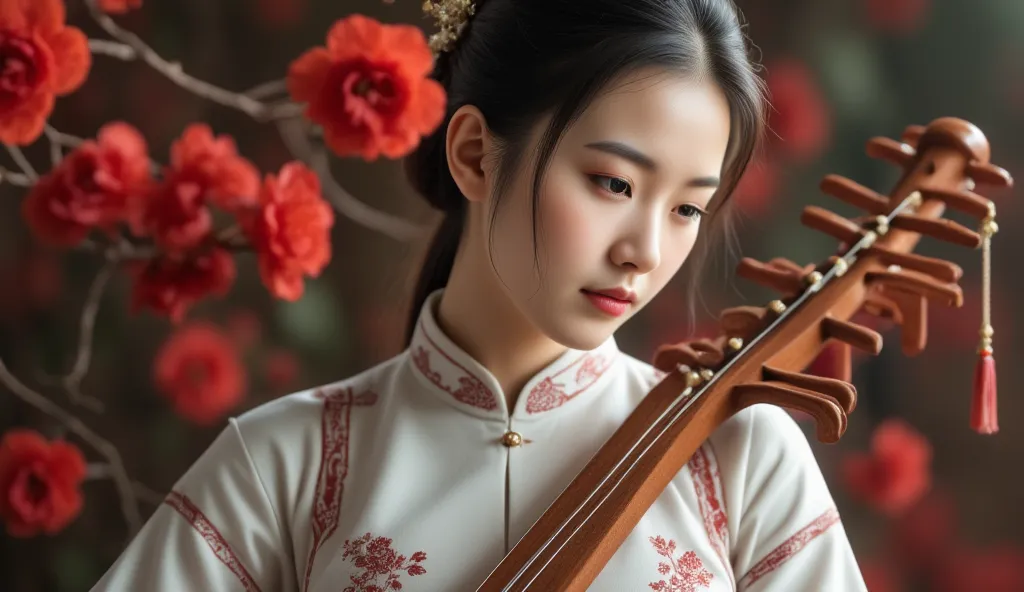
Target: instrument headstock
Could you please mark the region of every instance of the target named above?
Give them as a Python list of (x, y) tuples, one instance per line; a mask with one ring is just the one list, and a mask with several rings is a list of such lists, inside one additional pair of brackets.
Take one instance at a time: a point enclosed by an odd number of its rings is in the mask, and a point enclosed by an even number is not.
[[(878, 355), (883, 338), (874, 330), (849, 320), (859, 310), (888, 319), (900, 326), (903, 353), (914, 356), (926, 348), (928, 303), (956, 307), (962, 306), (961, 268), (950, 261), (914, 254), (917, 243), (924, 236), (971, 248), (984, 247), (986, 270), (988, 263), (988, 242), (996, 231), (994, 202), (974, 192), (978, 186), (1012, 187), (1012, 178), (1006, 171), (990, 162), (990, 145), (980, 129), (966, 121), (950, 117), (933, 120), (928, 126), (907, 126), (899, 140), (876, 136), (867, 142), (866, 154), (901, 167), (902, 174), (889, 194), (882, 194), (845, 177), (830, 174), (821, 181), (821, 191), (863, 211), (865, 215), (849, 219), (820, 206), (806, 206), (800, 222), (837, 240), (838, 252), (820, 263), (801, 265), (781, 257), (764, 262), (744, 257), (737, 269), (737, 275), (779, 292), (779, 298), (764, 306), (739, 306), (721, 312), (719, 336), (663, 346), (655, 354), (654, 365), (665, 372), (682, 371), (697, 395), (718, 385), (726, 390), (734, 411), (756, 403), (772, 403), (806, 412), (818, 419), (818, 439), (833, 443), (843, 434), (857, 395), (848, 375), (831, 378), (804, 374), (806, 367), (826, 347), (842, 358), (839, 366), (849, 370), (850, 347)], [(980, 219), (977, 231), (943, 216), (948, 208)], [(982, 335), (982, 353), (991, 358), (991, 330), (986, 304)], [(994, 413), (994, 367), (990, 388)]]

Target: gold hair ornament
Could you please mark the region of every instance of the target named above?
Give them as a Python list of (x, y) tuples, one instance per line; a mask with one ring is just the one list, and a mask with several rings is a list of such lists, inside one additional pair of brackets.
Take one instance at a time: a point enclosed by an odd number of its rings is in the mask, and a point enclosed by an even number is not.
[(476, 4), (475, 0), (425, 0), (423, 4), (423, 12), (434, 19), (439, 32), (430, 36), (429, 45), (435, 55), (452, 50), (463, 32), (471, 17), (475, 14)]

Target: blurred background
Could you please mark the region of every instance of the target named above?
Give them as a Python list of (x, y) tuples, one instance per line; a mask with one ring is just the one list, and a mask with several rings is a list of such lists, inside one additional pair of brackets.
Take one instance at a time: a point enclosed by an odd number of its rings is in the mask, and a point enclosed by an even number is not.
[[(61, 389), (46, 385), (45, 376), (68, 371), (74, 359), (81, 309), (102, 262), (92, 252), (48, 250), (32, 238), (19, 212), (25, 189), (0, 185), (0, 357), (14, 375), (72, 413), (120, 450), (127, 471), (139, 486), (142, 519), (223, 427), (225, 419), (281, 395), (349, 376), (401, 352), (407, 300), (425, 240), (396, 240), (339, 215), (332, 231), (333, 259), (319, 279), (307, 281), (305, 296), (294, 304), (272, 298), (260, 282), (253, 256), (239, 256), (239, 278), (227, 297), (200, 302), (180, 326), (149, 313), (129, 313), (130, 278), (116, 273), (99, 309), (91, 364), (81, 390), (106, 406), (102, 414), (72, 403)], [(1024, 591), (1024, 478), (1020, 469), (1024, 443), (1022, 318), (1014, 306), (1024, 295), (1024, 278), (1019, 269), (1024, 227), (1014, 190), (981, 190), (998, 202), (1000, 231), (994, 240), (993, 303), (1002, 431), (993, 436), (978, 436), (967, 426), (981, 310), (980, 252), (923, 240), (918, 253), (950, 259), (964, 268), (962, 309), (931, 308), (928, 350), (912, 359), (900, 352), (898, 329), (884, 332), (888, 344), (879, 357), (855, 356), (853, 370), (861, 401), (840, 444), (826, 446), (813, 442), (812, 424), (804, 423), (871, 590)], [(1020, 178), (1024, 171), (1024, 3), (1019, 0), (739, 0), (772, 94), (774, 138), (740, 187), (740, 253), (762, 260), (784, 256), (802, 264), (819, 261), (836, 249), (834, 241), (798, 224), (802, 207), (814, 203), (847, 215), (856, 213), (818, 190), (822, 176), (836, 172), (886, 194), (896, 180), (896, 168), (865, 156), (864, 144), (871, 136), (899, 137), (904, 127), (949, 115), (969, 120), (986, 132), (995, 162)], [(144, 0), (143, 6), (116, 20), (194, 76), (239, 91), (283, 77), (290, 62), (323, 40), (330, 23), (352, 12), (428, 27), (417, 0), (328, 2), (321, 0)], [(263, 171), (275, 171), (292, 157), (274, 127), (192, 95), (141, 63), (97, 56), (89, 79), (78, 92), (59, 100), (51, 124), (60, 131), (91, 138), (106, 121), (126, 120), (144, 132), (155, 160), (167, 162), (169, 145), (190, 122), (203, 121), (236, 139), (241, 153)], [(0, 531), (0, 589), (15, 591), (87, 591), (121, 552), (129, 532), (114, 488), (94, 450), (0, 384), (0, 435), (14, 428), (32, 428), (48, 438), (66, 437), (84, 451), (91, 475), (82, 485), (83, 509), (58, 533), (18, 539)], [(154, 378), (155, 359), (175, 333), (199, 322), (216, 325), (242, 364), (241, 401), (204, 426), (176, 413)], [(733, 277), (734, 259), (719, 259), (704, 279), (697, 326), (685, 323), (682, 283), (672, 285), (618, 335), (621, 349), (646, 360), (658, 345), (699, 333), (724, 306), (767, 301), (768, 292)], [(334, 175), (353, 196), (379, 210), (420, 224), (435, 219), (427, 205), (407, 188), (397, 161), (332, 160)], [(67, 0), (69, 22), (96, 38), (105, 38), (78, 0)], [(44, 141), (25, 152), (43, 171), (49, 163)], [(951, 216), (973, 228), (978, 221)]]

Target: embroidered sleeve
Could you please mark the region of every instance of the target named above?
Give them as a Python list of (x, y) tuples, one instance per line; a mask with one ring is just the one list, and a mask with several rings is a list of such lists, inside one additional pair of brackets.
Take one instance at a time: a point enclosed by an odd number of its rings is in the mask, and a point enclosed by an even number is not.
[(712, 438), (721, 466), (729, 522), (730, 556), (738, 590), (753, 592), (776, 590), (816, 592), (822, 590), (867, 591), (831, 495), (805, 436), (793, 419), (783, 409), (769, 405), (756, 405), (723, 426)]
[(94, 588), (94, 592), (137, 590), (177, 592), (184, 590), (262, 591), (290, 591), (295, 589), (294, 570), (285, 548), (276, 514), (267, 497), (234, 418), (213, 443), (179, 480), (139, 533)]

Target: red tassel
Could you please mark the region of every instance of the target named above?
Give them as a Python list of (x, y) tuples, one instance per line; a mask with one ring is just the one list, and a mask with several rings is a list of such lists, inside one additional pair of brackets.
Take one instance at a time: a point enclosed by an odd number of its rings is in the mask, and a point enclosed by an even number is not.
[(998, 432), (997, 411), (997, 387), (995, 361), (991, 351), (983, 350), (975, 371), (971, 409), (971, 428), (981, 434), (992, 434)]

